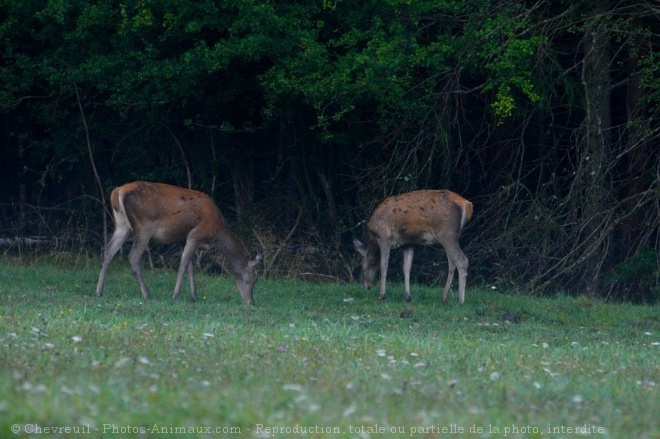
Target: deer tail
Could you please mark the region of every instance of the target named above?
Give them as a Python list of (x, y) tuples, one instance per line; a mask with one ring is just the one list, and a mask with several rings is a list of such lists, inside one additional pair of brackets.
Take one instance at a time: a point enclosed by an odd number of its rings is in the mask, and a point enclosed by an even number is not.
[(473, 204), (470, 202), (466, 200), (462, 207), (461, 222), (461, 230), (464, 228), (467, 223), (471, 220), (473, 213)]

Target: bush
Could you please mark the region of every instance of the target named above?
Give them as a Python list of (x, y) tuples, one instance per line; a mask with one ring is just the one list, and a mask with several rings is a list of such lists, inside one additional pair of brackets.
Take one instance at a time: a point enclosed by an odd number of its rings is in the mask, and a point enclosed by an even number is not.
[(635, 301), (650, 302), (656, 302), (660, 297), (660, 258), (658, 252), (648, 244), (644, 244), (639, 249), (635, 255), (615, 266), (608, 277), (607, 281), (614, 286), (614, 288), (621, 291), (619, 295)]

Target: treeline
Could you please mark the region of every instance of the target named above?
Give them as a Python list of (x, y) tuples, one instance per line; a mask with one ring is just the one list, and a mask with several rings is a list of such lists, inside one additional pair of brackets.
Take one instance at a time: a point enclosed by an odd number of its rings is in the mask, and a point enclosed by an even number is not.
[[(660, 6), (656, 1), (383, 0), (377, 1), (113, 0), (5, 0), (0, 3), (0, 115), (3, 145), (0, 149), (0, 235), (7, 237), (34, 235), (57, 237), (67, 250), (82, 248), (98, 254), (112, 226), (106, 198), (113, 187), (137, 179), (168, 182), (210, 193), (251, 249), (265, 249), (263, 276), (352, 279), (357, 263), (349, 237), (365, 235), (364, 222), (378, 201), (389, 195), (422, 188), (449, 188), (473, 201), (476, 216), (463, 235), (465, 253), (470, 257), (470, 282), (482, 281), (532, 293), (564, 292), (647, 302), (660, 299), (660, 139), (658, 105), (660, 101)], [(419, 282), (442, 281), (443, 252), (433, 249), (418, 252), (413, 273)]]

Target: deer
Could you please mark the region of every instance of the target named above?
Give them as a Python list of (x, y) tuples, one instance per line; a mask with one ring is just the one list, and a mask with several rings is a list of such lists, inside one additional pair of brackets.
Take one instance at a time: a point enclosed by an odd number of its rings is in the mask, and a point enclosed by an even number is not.
[(227, 259), (238, 290), (244, 304), (254, 305), (253, 290), (256, 279), (256, 266), (263, 257), (262, 252), (251, 258), (246, 249), (237, 237), (211, 197), (201, 192), (161, 183), (135, 181), (116, 188), (111, 193), (110, 201), (115, 225), (114, 232), (103, 253), (103, 259), (95, 295), (102, 296), (107, 269), (113, 258), (130, 236), (134, 236), (134, 241), (127, 257), (145, 301), (150, 295), (140, 269), (140, 261), (145, 250), (151, 240), (167, 244), (185, 241), (172, 298), (174, 301), (178, 297), (182, 285), (184, 273), (188, 273), (192, 300), (197, 301), (197, 295), (193, 273), (193, 257), (198, 249), (217, 248)]
[(367, 290), (373, 286), (375, 276), (379, 268), (381, 273), (379, 299), (384, 300), (386, 296), (386, 281), (390, 250), (403, 247), (404, 288), (404, 301), (411, 301), (410, 284), (410, 275), (415, 245), (431, 245), (440, 243), (445, 250), (448, 260), (448, 274), (442, 299), (445, 303), (456, 269), (459, 275), (458, 296), (459, 305), (464, 303), (468, 265), (468, 261), (459, 244), (459, 238), (466, 224), (471, 220), (473, 212), (473, 204), (459, 195), (448, 190), (421, 190), (388, 197), (376, 207), (367, 224), (369, 239), (366, 245), (353, 236), (354, 247), (362, 257), (362, 281)]

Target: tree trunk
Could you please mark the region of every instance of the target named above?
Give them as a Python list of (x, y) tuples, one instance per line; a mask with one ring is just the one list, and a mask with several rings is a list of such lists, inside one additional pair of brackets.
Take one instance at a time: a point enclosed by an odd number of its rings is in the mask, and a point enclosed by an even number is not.
[(254, 181), (254, 168), (251, 155), (245, 151), (245, 147), (240, 145), (232, 145), (231, 162), (231, 177), (235, 195), (236, 221), (241, 222), (247, 219), (246, 215), (250, 212), (253, 203)]
[(332, 183), (326, 176), (323, 170), (319, 167), (317, 171), (325, 195), (328, 208), (328, 219), (332, 232), (334, 248), (338, 250), (341, 243), (341, 235), (340, 226), (335, 199), (333, 191)]
[[(654, 156), (651, 149), (653, 147), (646, 136), (650, 129), (648, 116), (644, 105), (641, 101), (644, 92), (638, 76), (639, 65), (638, 59), (648, 57), (648, 50), (641, 37), (633, 36), (630, 42), (630, 50), (627, 64), (626, 101), (628, 133), (627, 141), (623, 148), (629, 152), (625, 185), (627, 198), (626, 209), (632, 210), (631, 215), (622, 225), (620, 244), (620, 260), (624, 260), (636, 253), (643, 240), (640, 240), (640, 230), (643, 230), (644, 214), (636, 207), (643, 197), (645, 192), (649, 188), (647, 178), (651, 172), (653, 162), (649, 158)], [(641, 18), (633, 19), (632, 26), (636, 28), (642, 25)]]
[(606, 182), (611, 140), (610, 68), (611, 64), (610, 43), (610, 34), (606, 15), (609, 9), (608, 0), (594, 2), (589, 24), (584, 38), (583, 83), (585, 90), (586, 107), (585, 134), (586, 147), (582, 161), (583, 165), (582, 182), (584, 190), (582, 221), (583, 238), (587, 240), (585, 259), (585, 286), (588, 296), (597, 296), (601, 266), (605, 260), (607, 249), (606, 238), (607, 221), (604, 213), (607, 196)]

